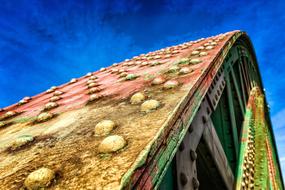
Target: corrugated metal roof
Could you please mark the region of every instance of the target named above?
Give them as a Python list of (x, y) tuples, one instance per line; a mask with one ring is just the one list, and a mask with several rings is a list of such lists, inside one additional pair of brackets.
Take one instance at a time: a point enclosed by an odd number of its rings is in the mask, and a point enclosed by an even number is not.
[(88, 74), (78, 79), (72, 79), (69, 83), (56, 87), (52, 87), (47, 91), (32, 97), (26, 97), (18, 103), (3, 109), (0, 113), (0, 189), (19, 188), (24, 186), (35, 187), (33, 180), (37, 173), (31, 173), (42, 168), (49, 168), (52, 172), (41, 170), (42, 174), (51, 175), (43, 185), (48, 185), (52, 188), (77, 189), (112, 189), (121, 188), (125, 183), (126, 177), (144, 162), (144, 157), (155, 143), (158, 137), (165, 129), (181, 104), (191, 91), (199, 90), (197, 85), (208, 69), (214, 63), (233, 37), (242, 32), (235, 31), (162, 49), (157, 51), (139, 55), (124, 61)]

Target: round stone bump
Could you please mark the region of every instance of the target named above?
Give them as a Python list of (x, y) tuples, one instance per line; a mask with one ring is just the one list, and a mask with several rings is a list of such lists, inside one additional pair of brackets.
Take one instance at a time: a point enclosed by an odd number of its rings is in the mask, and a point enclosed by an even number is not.
[(188, 58), (183, 58), (179, 60), (178, 64), (188, 64), (190, 61), (190, 59)]
[(207, 50), (210, 50), (214, 48), (213, 46), (209, 45), (208, 47), (207, 45), (205, 49)]
[(153, 85), (156, 85), (161, 84), (165, 82), (165, 79), (161, 76), (159, 76), (155, 78), (152, 82)]
[(198, 55), (200, 52), (196, 50), (194, 51), (192, 51), (191, 55)]
[(88, 83), (88, 88), (91, 88), (99, 86), (97, 83), (93, 82), (89, 84)]
[(97, 76), (92, 76), (88, 79), (93, 80), (94, 80), (98, 78)]
[(197, 64), (201, 62), (201, 60), (199, 59), (191, 59), (190, 62), (190, 64)]
[(98, 149), (100, 153), (111, 153), (117, 151), (121, 149), (126, 145), (126, 140), (121, 136), (117, 135), (113, 135), (105, 138), (99, 145)]
[(45, 103), (44, 110), (50, 110), (59, 106), (58, 105), (56, 102), (50, 102), (46, 104)]
[(58, 88), (56, 86), (53, 86), (45, 92), (49, 93), (53, 92)]
[(139, 104), (145, 100), (146, 98), (144, 94), (140, 92), (135, 93), (133, 96), (132, 96), (130, 100), (131, 104)]
[(124, 72), (120, 73), (119, 77), (125, 77), (129, 74), (127, 72)]
[(101, 96), (97, 94), (92, 94), (91, 96), (90, 94), (89, 101), (90, 102), (100, 99), (98, 98), (101, 98)]
[(58, 90), (54, 92), (54, 96), (58, 96), (64, 93), (62, 91), (58, 91)]
[(54, 114), (48, 112), (44, 112), (40, 114), (37, 116), (37, 117), (36, 121), (39, 122), (43, 122), (48, 120), (52, 118), (53, 116), (54, 118)]
[(129, 74), (124, 78), (127, 80), (133, 80), (137, 78), (138, 76), (134, 74)]
[(88, 84), (95, 83), (95, 82), (96, 81), (92, 80), (89, 79), (86, 83)]
[(173, 65), (175, 66), (170, 67), (168, 71), (168, 73), (175, 73), (179, 71), (180, 67), (176, 65)]
[(95, 126), (95, 128), (94, 133), (95, 131), (95, 136), (104, 136), (109, 134), (116, 126), (116, 124), (111, 120), (104, 120), (100, 122)]
[(58, 96), (54, 96), (50, 98), (50, 102), (54, 102), (62, 98)]
[(206, 52), (200, 52), (199, 56), (205, 56), (209, 54)]
[(7, 119), (17, 115), (19, 113), (15, 111), (9, 111), (7, 112), (2, 116), (1, 115), (0, 120), (3, 119)]
[(29, 190), (34, 190), (43, 189), (49, 186), (52, 182), (52, 181), (55, 177), (55, 172), (52, 170), (48, 168), (43, 167), (39, 169), (34, 171), (28, 175), (28, 176), (24, 182), (25, 187)]
[(141, 106), (141, 110), (142, 112), (146, 112), (147, 113), (152, 111), (156, 109), (160, 106), (160, 103), (156, 100), (155, 100), (151, 99), (153, 100), (148, 100), (144, 102)]
[(92, 74), (93, 73), (89, 72), (85, 75), (88, 76), (92, 76)]
[(94, 88), (90, 88), (88, 92), (90, 94), (97, 93), (95, 92), (100, 92), (101, 90), (101, 89), (97, 87), (92, 87)]
[(1, 122), (0, 120), (0, 130), (3, 126), (4, 127), (7, 125), (6, 122)]
[(163, 86), (164, 89), (169, 89), (176, 88), (179, 84), (180, 83), (176, 80), (170, 80), (166, 82), (165, 82)]
[(72, 78), (70, 81), (71, 84), (77, 82), (77, 79), (76, 78)]
[(28, 103), (28, 101), (32, 98), (28, 97), (25, 97), (17, 103), (20, 105), (27, 103)]
[(192, 72), (192, 69), (191, 69), (187, 67), (182, 67), (179, 72), (179, 74), (186, 74)]
[(10, 146), (11, 150), (15, 150), (29, 143), (30, 141), (31, 143), (34, 139), (34, 137), (30, 135), (24, 135), (19, 137), (15, 140), (14, 140)]

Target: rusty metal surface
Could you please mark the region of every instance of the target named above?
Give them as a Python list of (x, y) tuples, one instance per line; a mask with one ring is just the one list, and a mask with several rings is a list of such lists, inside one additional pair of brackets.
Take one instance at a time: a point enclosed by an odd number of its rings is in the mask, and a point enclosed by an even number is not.
[[(112, 189), (131, 188), (137, 183), (138, 179), (143, 179), (141, 185), (151, 188), (154, 184), (155, 176), (144, 175), (146, 167), (151, 172), (160, 171), (157, 165), (150, 166), (151, 159), (163, 160), (164, 164), (169, 157), (159, 157), (159, 152), (167, 152), (162, 146), (163, 142), (169, 145), (170, 129), (175, 129), (174, 124), (178, 116), (185, 107), (185, 102), (192, 102), (187, 112), (183, 114), (186, 118), (193, 117), (200, 102), (209, 87), (227, 52), (238, 37), (246, 34), (236, 31), (207, 38), (171, 47), (139, 56), (86, 75), (78, 79), (72, 80), (68, 83), (49, 90), (33, 97), (24, 99), (20, 102), (5, 108), (0, 113), (0, 189), (17, 189), (25, 187), (25, 181), (31, 172), (43, 167), (49, 168), (56, 173), (52, 180), (46, 185), (53, 189)], [(100, 145), (105, 138), (112, 135), (119, 135), (126, 141), (126, 145), (111, 152), (100, 152)], [(117, 126), (107, 134), (99, 136), (94, 133), (96, 125), (103, 120), (112, 120)], [(130, 99), (135, 92), (141, 92), (145, 96), (139, 104), (131, 104)], [(158, 100), (158, 106), (148, 105), (149, 112), (142, 111), (143, 101), (152, 100)], [(179, 136), (185, 135), (185, 129), (181, 130)], [(23, 138), (27, 141), (20, 141), (16, 139)], [(167, 155), (173, 154), (173, 148)], [(198, 97), (193, 97), (195, 91)]]
[(265, 118), (264, 97), (259, 87), (255, 87), (251, 90), (248, 103), (244, 122), (243, 127), (240, 151), (239, 159), (239, 163), (237, 175), (237, 180), (236, 189), (240, 190), (241, 189), (283, 189), (282, 184), (282, 180), (277, 161), (276, 157), (276, 153), (273, 147), (272, 135), (269, 130), (267, 122)]

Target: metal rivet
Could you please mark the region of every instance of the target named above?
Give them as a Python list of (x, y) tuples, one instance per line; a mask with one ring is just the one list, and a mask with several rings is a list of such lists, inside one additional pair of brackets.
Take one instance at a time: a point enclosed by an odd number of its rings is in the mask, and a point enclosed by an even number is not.
[(193, 132), (193, 125), (191, 123), (188, 129), (188, 132), (191, 133)]
[(210, 109), (211, 108), (207, 107), (207, 114), (210, 114)]
[(192, 161), (195, 161), (197, 158), (197, 154), (194, 150), (190, 150), (190, 157)]
[(208, 121), (207, 120), (205, 116), (202, 116), (202, 121), (204, 124)]
[(194, 176), (192, 180), (192, 181), (194, 189), (198, 189), (199, 187), (199, 183), (198, 178), (197, 180)]
[(182, 186), (185, 186), (187, 184), (188, 180), (187, 175), (186, 177), (185, 173), (180, 173), (180, 181)]
[(183, 142), (181, 142), (181, 144), (179, 146), (179, 150), (182, 151), (184, 150), (185, 146)]

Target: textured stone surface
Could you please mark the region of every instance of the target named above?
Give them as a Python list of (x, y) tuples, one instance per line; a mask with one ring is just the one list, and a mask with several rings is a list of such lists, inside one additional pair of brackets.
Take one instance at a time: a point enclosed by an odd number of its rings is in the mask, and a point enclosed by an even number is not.
[(100, 121), (95, 127), (94, 131), (96, 136), (104, 136), (109, 134), (116, 126), (116, 124), (111, 120), (102, 120), (104, 121)]
[(161, 76), (159, 76), (155, 78), (152, 82), (152, 84), (157, 85), (161, 84), (165, 82), (165, 78)]
[(138, 104), (144, 101), (146, 98), (144, 94), (140, 92), (137, 92), (139, 93), (135, 93), (134, 96), (133, 94), (130, 100), (131, 104)]
[(21, 136), (17, 138), (13, 142), (10, 146), (11, 150), (15, 150), (29, 143), (30, 141), (31, 143), (34, 139), (34, 137), (30, 135), (24, 135), (22, 136)]
[(26, 188), (30, 190), (35, 190), (44, 189), (50, 185), (55, 176), (55, 174), (53, 170), (46, 168), (43, 167), (43, 168), (38, 169), (29, 174), (24, 183)]
[(59, 105), (55, 102), (50, 102), (48, 103), (44, 106), (44, 110), (50, 110), (57, 107)]
[(160, 103), (156, 100), (151, 99), (153, 100), (148, 100), (144, 102), (141, 106), (141, 111), (144, 112), (148, 112), (152, 111), (156, 109), (160, 106)]
[(99, 152), (104, 153), (109, 153), (117, 151), (121, 149), (126, 145), (126, 141), (125, 140), (122, 136), (117, 135), (113, 135), (105, 138), (100, 144), (98, 148)]
[(44, 112), (40, 114), (37, 116), (37, 122), (42, 122), (46, 121), (50, 119), (55, 115), (53, 114), (48, 112)]
[(176, 80), (170, 80), (166, 82), (165, 82), (163, 86), (164, 89), (169, 89), (176, 88), (179, 84), (180, 83)]

